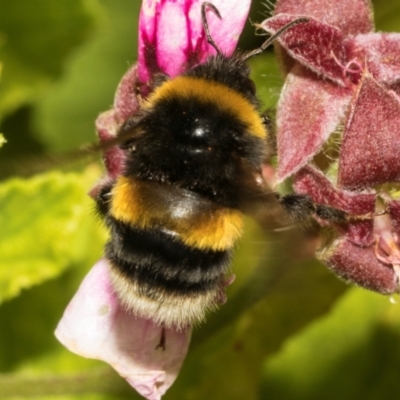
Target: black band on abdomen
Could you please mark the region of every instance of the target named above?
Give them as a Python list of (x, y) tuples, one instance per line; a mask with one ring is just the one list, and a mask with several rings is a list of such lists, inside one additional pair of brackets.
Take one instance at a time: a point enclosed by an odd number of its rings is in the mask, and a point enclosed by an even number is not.
[(212, 290), (221, 285), (221, 277), (228, 271), (231, 257), (231, 251), (200, 250), (186, 245), (172, 234), (156, 228), (152, 229), (141, 229), (127, 225), (108, 216), (106, 220), (111, 232), (111, 238), (106, 247), (106, 257), (114, 268), (126, 278), (137, 283), (143, 290), (143, 294), (151, 294), (158, 290), (178, 294), (189, 294), (202, 293)]

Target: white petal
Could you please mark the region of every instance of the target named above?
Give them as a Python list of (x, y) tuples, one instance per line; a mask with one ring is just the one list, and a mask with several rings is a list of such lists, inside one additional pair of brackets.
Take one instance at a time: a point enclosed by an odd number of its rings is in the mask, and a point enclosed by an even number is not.
[(96, 264), (85, 278), (77, 292), (65, 311), (63, 317), (59, 323), (55, 333), (59, 341), (71, 351), (82, 356), (102, 360), (108, 363), (122, 376), (142, 395), (147, 399), (152, 400), (160, 399), (176, 378), (186, 355), (192, 330), (177, 332), (166, 328), (165, 333), (165, 349), (158, 345), (161, 339), (162, 328), (156, 325), (150, 320), (139, 318), (125, 311), (120, 305), (113, 291), (109, 278), (107, 264), (103, 259)]

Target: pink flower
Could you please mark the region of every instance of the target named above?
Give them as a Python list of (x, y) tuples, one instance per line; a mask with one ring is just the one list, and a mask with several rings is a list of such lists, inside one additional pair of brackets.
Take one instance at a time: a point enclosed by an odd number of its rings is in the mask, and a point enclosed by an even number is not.
[[(373, 33), (372, 11), (367, 0), (312, 1), (298, 0), (282, 0), (277, 3), (274, 16), (260, 25), (270, 33), (302, 15), (311, 18), (307, 24), (300, 24), (279, 38), (282, 65), (287, 76), (278, 107), (277, 119), (278, 137), (278, 181), (293, 175), (295, 192), (310, 196), (315, 202), (344, 210), (353, 218), (350, 223), (339, 226), (337, 237), (318, 255), (340, 276), (364, 287), (383, 293), (392, 293), (399, 290), (399, 266), (400, 262), (399, 241), (399, 202), (389, 184), (400, 181), (400, 85), (400, 33)], [(328, 139), (336, 131), (336, 137), (327, 143)], [(335, 146), (328, 148), (335, 141)]]
[[(139, 74), (139, 81), (143, 84), (148, 84), (153, 75), (161, 72), (172, 77), (178, 75), (196, 64), (204, 62), (211, 55), (215, 55), (216, 51), (207, 42), (201, 19), (201, 7), (203, 0), (150, 1), (143, 2), (140, 18), (139, 37), (139, 58), (138, 62)], [(246, 20), (251, 2), (247, 0), (239, 1), (215, 0), (211, 2), (221, 13), (222, 21), (210, 10), (207, 15), (211, 36), (226, 55), (232, 54), (236, 47), (239, 36)]]
[(147, 399), (155, 400), (160, 398), (174, 381), (180, 369), (186, 354), (190, 340), (190, 330), (179, 332), (172, 330), (164, 330), (165, 349), (160, 343), (162, 336), (162, 329), (151, 321), (136, 317), (123, 309), (120, 305), (113, 291), (108, 274), (108, 267), (105, 261), (101, 259), (91, 270), (82, 283), (76, 294), (66, 309), (63, 317), (59, 324), (55, 333), (58, 339), (62, 343), (71, 351), (82, 356), (106, 361), (142, 395)]
[[(151, 321), (136, 316), (125, 311), (114, 294), (110, 281), (107, 265), (105, 261), (99, 261), (87, 276), (66, 310), (56, 330), (56, 336), (68, 349), (83, 356), (106, 361), (142, 395), (149, 400), (159, 399), (175, 380), (186, 354), (190, 340), (191, 328), (179, 331), (162, 328)], [(101, 114), (96, 121), (96, 127), (100, 141), (104, 143), (113, 139), (126, 119), (136, 114), (140, 110), (139, 91), (142, 98), (150, 92), (153, 78), (160, 73), (174, 77), (189, 68), (204, 61), (211, 55), (215, 55), (215, 49), (207, 43), (201, 20), (201, 5), (204, 0), (144, 0), (140, 17), (139, 30), (139, 57), (138, 64), (129, 69), (122, 79), (117, 89), (113, 108)], [(214, 0), (213, 5), (219, 9), (221, 20), (212, 12), (207, 12), (207, 19), (212, 37), (225, 54), (230, 55), (234, 50), (248, 13), (251, 0)], [(116, 178), (121, 174), (125, 156), (124, 151), (117, 147), (111, 147), (104, 154), (107, 176), (92, 189), (91, 194), (94, 198), (105, 182)]]

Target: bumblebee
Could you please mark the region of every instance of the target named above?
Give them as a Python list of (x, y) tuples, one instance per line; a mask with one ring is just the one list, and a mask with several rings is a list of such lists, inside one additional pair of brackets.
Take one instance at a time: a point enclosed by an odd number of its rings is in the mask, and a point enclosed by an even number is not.
[(267, 141), (269, 121), (261, 113), (254, 82), (249, 77), (250, 70), (245, 61), (251, 56), (261, 53), (283, 30), (266, 41), (260, 48), (245, 54), (237, 53), (229, 57), (224, 55), (210, 36), (205, 11), (208, 6), (221, 18), (217, 9), (211, 3), (202, 3), (202, 21), (208, 41), (216, 50), (217, 54), (175, 78), (157, 77), (156, 87), (143, 102), (139, 113), (124, 122), (117, 136), (122, 141), (119, 145), (126, 154), (124, 171), (116, 180), (105, 185), (99, 192), (96, 199), (97, 209), (111, 233), (105, 249), (105, 257), (109, 264), (113, 286), (122, 304), (135, 314), (152, 320), (164, 327), (180, 329), (203, 320), (207, 311), (216, 308), (223, 295), (234, 247), (242, 234), (243, 216), (259, 204), (276, 196), (263, 185), (261, 168), (268, 155)]

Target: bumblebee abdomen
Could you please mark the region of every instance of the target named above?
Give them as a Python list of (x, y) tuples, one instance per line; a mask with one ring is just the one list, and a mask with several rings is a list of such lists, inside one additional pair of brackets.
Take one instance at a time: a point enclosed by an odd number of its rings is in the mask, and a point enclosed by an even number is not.
[(203, 319), (207, 310), (217, 306), (219, 294), (223, 288), (225, 277), (229, 267), (231, 255), (231, 250), (200, 250), (184, 244), (171, 232), (165, 231), (159, 228), (147, 229), (135, 228), (109, 217), (107, 221), (111, 231), (111, 239), (106, 247), (106, 258), (111, 266), (111, 274), (114, 287), (122, 302), (127, 308), (140, 316), (151, 319), (167, 327), (183, 328)]
[(145, 182), (121, 176), (110, 190), (110, 201), (105, 216), (105, 221), (110, 230), (110, 240), (107, 245), (105, 256), (111, 267), (111, 274), (114, 287), (124, 306), (138, 315), (151, 319), (165, 326), (182, 328), (202, 320), (208, 310), (216, 307), (219, 303), (229, 269), (233, 247), (241, 235), (242, 215), (238, 210), (227, 209), (196, 194), (170, 185), (162, 185), (152, 182)]

